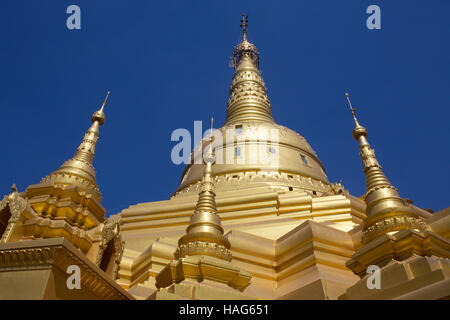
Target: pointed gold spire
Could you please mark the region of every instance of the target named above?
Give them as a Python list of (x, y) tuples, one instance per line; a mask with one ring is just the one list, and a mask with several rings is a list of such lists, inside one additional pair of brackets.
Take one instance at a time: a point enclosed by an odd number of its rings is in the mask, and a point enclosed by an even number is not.
[(108, 91), (103, 103), (99, 111), (103, 113), (103, 111), (107, 101), (110, 94), (110, 91)]
[(92, 115), (92, 124), (88, 131), (85, 135), (73, 159), (76, 159), (82, 161), (91, 166), (93, 166), (93, 160), (95, 153), (95, 149), (99, 134), (99, 127), (104, 123), (105, 119), (104, 108), (110, 93), (109, 90), (101, 107), (101, 108)]
[(62, 164), (60, 168), (45, 178), (44, 178), (42, 182), (54, 181), (63, 184), (74, 184), (89, 193), (91, 193), (99, 199), (101, 198), (96, 181), (96, 173), (93, 165), (93, 161), (95, 153), (95, 149), (99, 135), (99, 127), (104, 123), (105, 119), (104, 108), (111, 91), (108, 91), (103, 103), (100, 109), (93, 113), (91, 120), (92, 124), (85, 135), (74, 156)]
[(367, 130), (359, 124), (359, 123), (356, 117), (356, 112), (357, 108), (353, 108), (349, 97), (349, 94), (346, 92), (345, 94), (354, 120), (355, 126), (355, 128), (353, 134), (354, 138), (357, 139), (359, 135), (363, 135), (367, 136)]
[(362, 228), (364, 232), (363, 243), (366, 243), (382, 234), (407, 228), (421, 228), (421, 224), (420, 220), (415, 218), (416, 216), (412, 208), (404, 199), (400, 198), (398, 191), (389, 181), (386, 177), (380, 166), (373, 150), (367, 140), (367, 130), (362, 126), (358, 122), (355, 111), (351, 104), (348, 93), (345, 93), (354, 120), (355, 126), (352, 132), (354, 139), (358, 141), (363, 168), (366, 178), (366, 192), (365, 196), (367, 217), (362, 224)]
[(259, 69), (259, 53), (256, 47), (247, 40), (247, 32), (248, 22), (246, 14), (242, 14), (241, 25), (243, 37), (241, 43), (236, 46), (234, 50), (231, 64), (235, 71), (230, 89), (230, 97), (228, 103), (226, 124), (242, 121), (249, 121), (256, 120), (273, 122), (272, 110), (269, 98), (266, 93), (266, 88)]
[(360, 125), (358, 121), (355, 113), (356, 109), (352, 107), (348, 93), (345, 93), (354, 120), (355, 126), (354, 130), (352, 132), (354, 139), (358, 141), (360, 150), (360, 156), (362, 160), (363, 165), (363, 169), (366, 175), (366, 188), (368, 193), (375, 188), (379, 186), (389, 187), (395, 189), (388, 180), (385, 176), (375, 156), (375, 153), (373, 149), (371, 149), (370, 145), (367, 140), (367, 129)]
[(228, 239), (224, 237), (224, 231), (221, 225), (221, 220), (217, 214), (212, 167), (215, 161), (215, 156), (212, 144), (213, 140), (212, 130), (213, 124), (212, 118), (208, 152), (204, 158), (205, 167), (197, 204), (193, 214), (190, 218), (190, 223), (186, 230), (186, 234), (179, 239), (177, 248), (172, 261), (155, 276), (155, 286), (159, 290), (157, 294), (163, 291), (174, 292), (179, 284), (183, 283), (185, 298), (195, 299), (195, 290), (186, 290), (187, 287), (197, 286), (200, 281), (209, 280), (205, 285), (211, 292), (217, 291), (217, 285), (224, 284), (229, 287), (220, 287), (221, 292), (225, 289), (229, 297), (245, 297), (239, 292), (235, 292), (234, 288), (242, 292), (250, 284), (251, 274), (232, 264), (232, 256)]
[[(192, 255), (206, 255), (213, 256), (226, 261), (231, 261), (230, 243), (223, 235), (224, 232), (217, 211), (215, 199), (214, 183), (212, 173), (212, 166), (215, 161), (215, 155), (212, 146), (212, 129), (210, 135), (210, 143), (208, 153), (205, 158), (205, 167), (197, 204), (194, 213), (191, 217), (189, 226), (187, 228), (187, 233), (179, 239), (179, 245), (176, 256), (179, 258)], [(213, 119), (211, 119), (211, 126), (212, 128)]]

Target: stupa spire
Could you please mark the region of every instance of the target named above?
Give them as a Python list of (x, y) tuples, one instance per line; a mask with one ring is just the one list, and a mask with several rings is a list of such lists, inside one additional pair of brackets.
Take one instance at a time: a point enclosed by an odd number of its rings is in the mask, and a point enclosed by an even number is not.
[(366, 175), (366, 189), (368, 193), (377, 186), (381, 186), (393, 188), (392, 184), (389, 181), (384, 174), (380, 166), (373, 150), (368, 142), (367, 137), (368, 132), (364, 127), (360, 125), (358, 121), (355, 113), (356, 109), (352, 107), (348, 93), (345, 93), (354, 121), (355, 127), (352, 132), (354, 139), (358, 141), (359, 145), (360, 152), (360, 156), (363, 164), (363, 169)]
[(73, 158), (78, 160), (83, 161), (92, 166), (95, 153), (95, 149), (99, 134), (99, 127), (104, 123), (105, 119), (104, 108), (108, 99), (110, 92), (108, 91), (104, 101), (100, 109), (93, 114), (91, 120), (92, 124), (85, 135)]
[(360, 125), (358, 121), (356, 116), (356, 112), (357, 108), (353, 108), (350, 100), (349, 95), (348, 93), (345, 93), (350, 109), (352, 115), (354, 120), (355, 125), (355, 129), (363, 130), (361, 132), (365, 131), (364, 132), (366, 133), (367, 136), (367, 132), (365, 128)]
[(224, 237), (220, 219), (217, 213), (214, 185), (212, 170), (212, 166), (215, 161), (215, 155), (212, 146), (213, 137), (211, 132), (210, 140), (208, 152), (205, 158), (205, 167), (198, 200), (185, 235), (179, 239), (179, 247), (177, 251), (178, 258), (190, 255), (207, 255), (214, 256), (221, 259), (231, 261), (230, 245), (229, 241)]
[(386, 177), (367, 139), (367, 130), (362, 126), (358, 122), (355, 111), (356, 109), (352, 107), (348, 93), (345, 93), (354, 120), (355, 126), (352, 132), (354, 139), (358, 141), (359, 145), (360, 154), (366, 179), (366, 192), (364, 197), (366, 202), (366, 213), (367, 217), (362, 224), (362, 228), (364, 232), (363, 243), (366, 243), (382, 234), (407, 228), (422, 228), (422, 224), (420, 220), (415, 218), (416, 216), (411, 206), (403, 199), (399, 196), (398, 189), (393, 186)]
[[(198, 199), (194, 212), (190, 219), (185, 235), (179, 239), (177, 248), (174, 254), (175, 259), (159, 272), (155, 279), (155, 286), (160, 290), (157, 294), (162, 291), (175, 292), (178, 284), (182, 282), (185, 286), (196, 286), (204, 280), (208, 280), (215, 285), (206, 284), (213, 294), (217, 289), (217, 285), (224, 284), (228, 287), (221, 287), (221, 293), (224, 288), (228, 295), (243, 298), (242, 294), (233, 290), (243, 291), (249, 284), (251, 274), (231, 264), (232, 256), (228, 239), (224, 237), (224, 231), (221, 225), (221, 220), (217, 214), (212, 167), (215, 161), (215, 156), (212, 144), (213, 138), (211, 129), (208, 152), (204, 158), (205, 166)], [(195, 299), (196, 290), (184, 290), (186, 298)], [(211, 128), (213, 120), (211, 118)]]
[(228, 103), (226, 124), (242, 121), (249, 121), (256, 120), (273, 122), (272, 111), (270, 101), (266, 93), (266, 87), (259, 70), (259, 53), (255, 45), (254, 45), (247, 40), (247, 34), (248, 20), (246, 15), (242, 13), (241, 25), (243, 37), (241, 42), (234, 49), (231, 65), (235, 70), (230, 88), (230, 97)]
[(105, 122), (105, 117), (104, 108), (107, 102), (110, 92), (108, 91), (106, 96), (100, 109), (93, 113), (91, 120), (92, 124), (86, 133), (74, 156), (70, 159), (64, 162), (61, 167), (47, 177), (43, 179), (43, 182), (56, 179), (63, 184), (76, 184), (82, 189), (87, 191), (98, 197), (100, 200), (100, 194), (96, 182), (96, 173), (93, 164), (96, 146), (99, 136), (99, 127)]

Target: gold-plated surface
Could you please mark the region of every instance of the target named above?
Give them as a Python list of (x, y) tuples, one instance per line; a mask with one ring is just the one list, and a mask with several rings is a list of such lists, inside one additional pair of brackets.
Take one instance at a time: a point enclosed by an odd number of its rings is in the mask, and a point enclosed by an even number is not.
[[(115, 283), (110, 276), (95, 266), (93, 262), (86, 258), (84, 254), (76, 248), (67, 240), (62, 238), (36, 240), (6, 243), (0, 243), (0, 300), (19, 299), (41, 299), (52, 300), (57, 299), (78, 300), (82, 299), (99, 300), (127, 300), (134, 299), (128, 292)], [(80, 279), (80, 289), (69, 289), (66, 284), (68, 275), (65, 270), (71, 265), (75, 265), (80, 267), (82, 277)]]
[(367, 285), (368, 278), (372, 276), (371, 274), (365, 274), (361, 280), (356, 284), (348, 289), (345, 294), (338, 299), (347, 300), (432, 300), (449, 299), (450, 285), (450, 260), (437, 257), (433, 255), (427, 256), (414, 255), (402, 260), (391, 260), (389, 264), (380, 270), (380, 285), (381, 289), (370, 289)]

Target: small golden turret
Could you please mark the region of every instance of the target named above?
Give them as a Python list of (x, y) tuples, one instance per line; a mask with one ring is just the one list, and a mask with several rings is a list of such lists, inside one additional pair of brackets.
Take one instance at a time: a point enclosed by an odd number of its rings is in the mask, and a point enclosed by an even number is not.
[[(213, 295), (217, 294), (217, 289), (231, 299), (242, 298), (242, 293), (233, 290), (243, 291), (250, 284), (251, 274), (231, 264), (232, 256), (228, 239), (224, 237), (224, 231), (221, 225), (221, 221), (218, 215), (215, 200), (214, 184), (212, 170), (212, 166), (215, 161), (215, 155), (212, 146), (212, 119), (211, 122), (211, 133), (208, 152), (204, 160), (206, 164), (200, 189), (198, 201), (185, 234), (179, 239), (177, 248), (174, 254), (174, 258), (155, 278), (155, 285), (160, 291), (156, 294), (160, 294), (166, 290), (170, 292), (178, 291), (174, 288), (179, 285), (196, 286), (205, 279), (216, 284), (208, 289)], [(196, 290), (182, 290), (188, 293), (187, 299), (196, 299)], [(220, 290), (216, 285), (222, 285)]]
[[(62, 225), (62, 219), (72, 227), (82, 230), (89, 230), (104, 221), (106, 210), (101, 204), (101, 197), (96, 180), (96, 172), (93, 165), (95, 150), (99, 135), (99, 128), (105, 121), (104, 109), (109, 95), (109, 91), (100, 109), (91, 116), (92, 124), (85, 135), (74, 156), (62, 164), (58, 169), (42, 179), (40, 183), (28, 186), (26, 190), (26, 196), (29, 200), (31, 206), (40, 217), (61, 222), (59, 226), (54, 226), (52, 232), (46, 231), (44, 227), (30, 225), (27, 231), (27, 236), (40, 237), (51, 237), (65, 235), (67, 226)], [(87, 236), (75, 231), (78, 236), (73, 238), (72, 243), (86, 251), (91, 244)]]
[(212, 135), (210, 140), (208, 153), (205, 160), (205, 168), (198, 200), (194, 213), (191, 217), (189, 226), (187, 228), (187, 233), (179, 239), (179, 246), (176, 254), (177, 258), (184, 257), (190, 255), (207, 255), (214, 256), (221, 259), (231, 261), (230, 245), (229, 241), (224, 237), (220, 219), (217, 214), (215, 199), (214, 185), (212, 173), (212, 166), (215, 161), (215, 155), (212, 146)]
[(367, 129), (360, 125), (356, 117), (355, 110), (351, 104), (348, 93), (345, 93), (355, 123), (355, 127), (352, 133), (354, 139), (358, 141), (363, 168), (366, 178), (366, 193), (364, 196), (366, 203), (366, 213), (367, 217), (362, 224), (362, 229), (364, 233), (362, 242), (367, 243), (381, 235), (407, 228), (419, 230), (423, 230), (423, 222), (417, 218), (410, 204), (399, 196), (398, 190), (389, 182), (382, 170), (375, 156), (375, 152), (370, 146), (367, 140)]
[(76, 185), (82, 190), (86, 191), (91, 194), (99, 200), (102, 199), (96, 182), (96, 173), (93, 165), (93, 161), (95, 153), (95, 149), (99, 135), (99, 127), (104, 123), (105, 119), (104, 108), (110, 93), (109, 90), (101, 107), (101, 108), (92, 115), (92, 124), (85, 135), (74, 156), (70, 159), (64, 162), (61, 167), (42, 180), (44, 182), (54, 181), (62, 184), (71, 185), (69, 184)]
[(252, 120), (267, 121), (273, 122), (272, 110), (269, 98), (266, 93), (266, 87), (259, 70), (259, 53), (256, 47), (247, 40), (247, 16), (242, 13), (241, 25), (243, 36), (241, 43), (234, 48), (231, 64), (235, 71), (230, 89), (230, 97), (228, 102), (226, 124), (228, 124), (240, 121)]

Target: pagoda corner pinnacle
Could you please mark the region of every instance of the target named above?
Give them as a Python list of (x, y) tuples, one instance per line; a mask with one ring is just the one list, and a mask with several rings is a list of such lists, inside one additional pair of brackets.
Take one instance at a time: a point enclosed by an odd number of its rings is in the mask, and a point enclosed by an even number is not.
[[(359, 152), (363, 166), (363, 170), (366, 177), (366, 192), (364, 197), (366, 204), (366, 219), (362, 222), (363, 235), (362, 242), (367, 243), (381, 235), (392, 231), (407, 228), (408, 223), (401, 223), (402, 219), (416, 219), (416, 216), (411, 206), (400, 197), (398, 191), (390, 182), (385, 175), (375, 155), (375, 151), (371, 147), (367, 139), (367, 130), (359, 124), (355, 112), (356, 109), (352, 107), (348, 93), (346, 93), (347, 100), (355, 123), (355, 127), (353, 131), (353, 136), (359, 143)], [(420, 221), (416, 221), (418, 226)]]
[(95, 114), (92, 115), (92, 119), (91, 119), (93, 123), (98, 122), (99, 126), (103, 125), (104, 122), (106, 117), (104, 112), (104, 108), (106, 104), (110, 94), (110, 91), (108, 91), (103, 103), (100, 109), (93, 113)]

